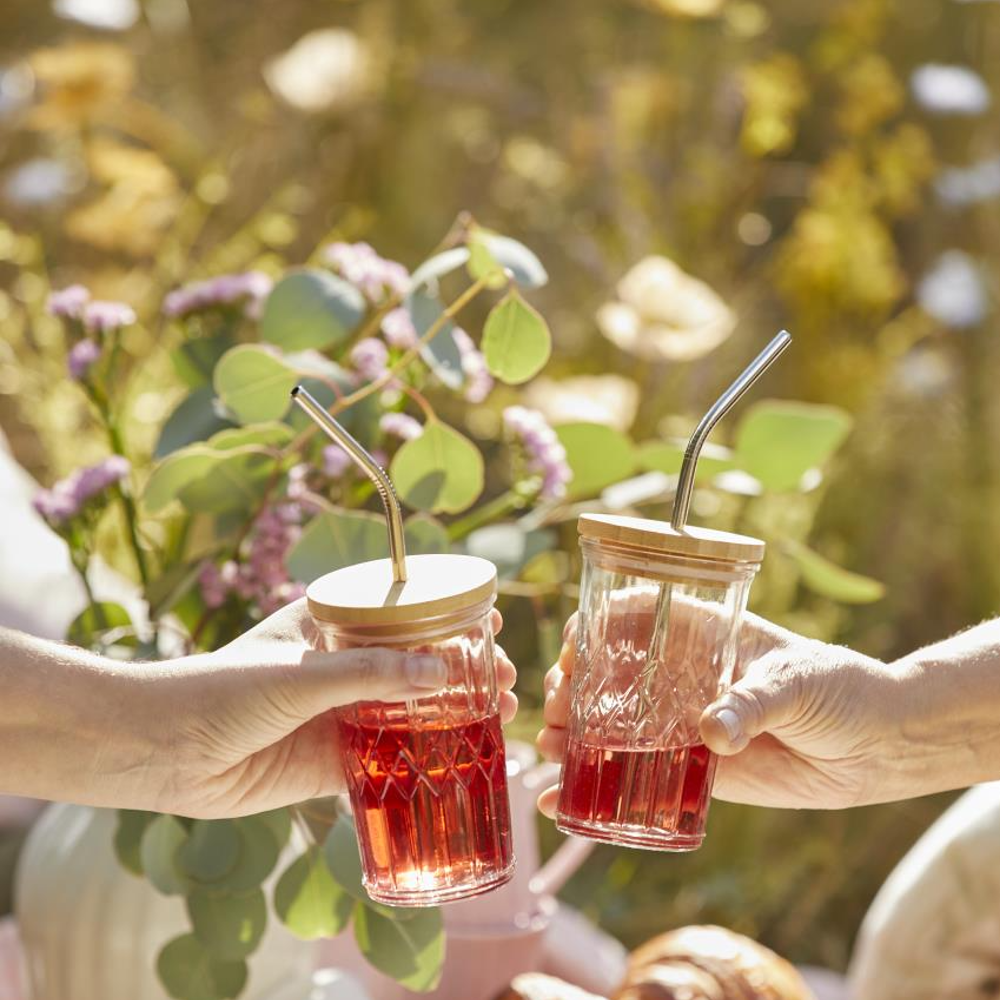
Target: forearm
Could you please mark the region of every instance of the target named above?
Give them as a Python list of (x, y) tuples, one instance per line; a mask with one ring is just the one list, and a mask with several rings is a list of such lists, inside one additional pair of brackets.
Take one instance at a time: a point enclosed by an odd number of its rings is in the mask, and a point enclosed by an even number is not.
[(147, 764), (148, 751), (141, 733), (130, 724), (128, 701), (132, 683), (130, 671), (123, 665), (76, 648), (0, 629), (0, 792), (101, 805), (123, 804), (136, 772)]
[(904, 795), (917, 795), (964, 787), (983, 781), (1000, 779), (1000, 619), (996, 619), (906, 656), (891, 667), (899, 683), (900, 699), (899, 714), (900, 756), (892, 765), (899, 774)]

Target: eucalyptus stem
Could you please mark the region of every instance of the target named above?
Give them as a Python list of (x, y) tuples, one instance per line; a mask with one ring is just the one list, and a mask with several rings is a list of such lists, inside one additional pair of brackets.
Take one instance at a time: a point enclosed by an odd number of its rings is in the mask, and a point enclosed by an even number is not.
[(527, 504), (525, 498), (515, 490), (508, 490), (464, 517), (452, 523), (448, 528), (448, 536), (450, 541), (456, 541), (464, 538), (478, 528), (492, 521), (521, 509)]

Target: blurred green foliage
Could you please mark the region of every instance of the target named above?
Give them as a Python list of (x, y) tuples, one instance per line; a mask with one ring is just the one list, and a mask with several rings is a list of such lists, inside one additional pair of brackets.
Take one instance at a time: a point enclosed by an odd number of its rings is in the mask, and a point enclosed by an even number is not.
[[(524, 240), (543, 260), (552, 280), (532, 297), (553, 328), (552, 378), (617, 373), (638, 388), (625, 428), (638, 443), (683, 438), (700, 411), (779, 325), (793, 329), (798, 345), (767, 378), (762, 394), (843, 406), (854, 416), (854, 430), (822, 483), (807, 491), (750, 497), (705, 485), (693, 518), (791, 539), (885, 585), (884, 599), (864, 607), (837, 605), (800, 585), (823, 567), (794, 547), (771, 552), (753, 596), (755, 608), (801, 630), (889, 658), (997, 612), (1000, 595), (1000, 347), (990, 316), (956, 330), (916, 305), (914, 289), (943, 249), (960, 246), (995, 276), (1000, 259), (999, 201), (987, 199), (959, 208), (936, 201), (928, 184), (942, 167), (968, 165), (995, 151), (981, 117), (933, 117), (913, 101), (907, 82), (914, 67), (929, 62), (971, 64), (1000, 97), (1000, 8), (945, 0), (703, 0), (480, 0), (366, 0), (360, 2), (144, 0), (137, 24), (118, 35), (64, 21), (30, 0), (8, 0), (0, 11), (0, 55), (6, 92), (28, 93), (23, 108), (3, 111), (0, 160), (6, 195), (0, 227), (0, 419), (20, 459), (45, 482), (103, 451), (83, 402), (65, 381), (63, 334), (41, 309), (49, 289), (82, 279), (102, 297), (133, 301), (146, 321), (123, 346), (143, 366), (131, 383), (130, 449), (151, 452), (162, 421), (182, 396), (161, 346), (172, 334), (156, 317), (164, 291), (184, 280), (254, 266), (275, 272), (327, 239), (366, 239), (394, 259), (419, 260), (458, 211), (469, 208), (482, 224)], [(685, 859), (602, 849), (565, 893), (631, 945), (677, 922), (715, 920), (760, 937), (793, 958), (843, 965), (860, 916), (885, 874), (941, 807), (935, 799), (841, 814), (770, 812), (716, 804), (705, 849)], [(740, 320), (736, 332), (699, 358), (645, 357), (601, 335), (594, 317), (628, 269), (649, 253), (662, 253), (711, 286)], [(573, 592), (552, 583), (575, 575), (573, 530), (559, 526), (560, 555), (535, 554), (507, 592), (505, 644), (521, 668), (519, 733), (534, 735), (543, 669), (555, 653)], [(334, 28), (334, 71), (299, 75), (273, 61), (310, 32)], [(16, 170), (41, 157), (64, 171), (56, 196), (31, 204), (9, 197)], [(494, 417), (483, 411), (481, 436), (495, 434)]]

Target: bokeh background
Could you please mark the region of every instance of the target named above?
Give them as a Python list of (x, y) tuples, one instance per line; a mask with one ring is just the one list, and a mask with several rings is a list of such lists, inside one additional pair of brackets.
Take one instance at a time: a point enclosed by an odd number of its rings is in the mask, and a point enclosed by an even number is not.
[[(684, 431), (742, 363), (782, 325), (797, 341), (763, 386), (767, 395), (843, 406), (856, 424), (824, 482), (802, 499), (757, 505), (759, 521), (806, 520), (811, 547), (886, 585), (882, 600), (858, 607), (822, 599), (770, 572), (757, 587), (755, 608), (805, 632), (889, 659), (996, 613), (1000, 605), (1000, 345), (994, 312), (1000, 245), (1000, 5), (989, 0), (647, 0), (224, 0), (5, 0), (0, 10), (0, 423), (17, 458), (44, 483), (103, 452), (79, 394), (66, 382), (63, 334), (42, 312), (49, 289), (82, 280), (100, 297), (130, 301), (144, 317), (156, 316), (165, 290), (196, 276), (304, 260), (324, 239), (365, 240), (412, 267), (432, 251), (460, 211), (531, 246), (552, 278), (533, 300), (550, 322), (556, 346), (547, 377), (617, 374), (607, 419), (630, 426), (636, 439)], [(791, 958), (843, 968), (865, 907), (892, 866), (949, 799), (939, 798), (839, 813), (784, 813), (715, 805), (706, 848), (686, 858), (600, 849), (564, 895), (630, 946), (675, 923), (713, 921), (754, 935)], [(650, 253), (663, 254), (710, 285), (740, 320), (729, 340), (693, 360), (637, 353), (610, 340), (595, 317), (626, 270)], [(505, 598), (509, 649), (522, 667), (520, 735), (537, 730), (542, 675), (573, 594), (550, 599)], [(155, 351), (163, 328), (150, 320), (128, 345), (135, 358), (150, 360), (133, 384), (132, 446), (149, 449), (170, 406), (168, 364)], [(734, 498), (706, 493), (696, 514), (707, 521)]]

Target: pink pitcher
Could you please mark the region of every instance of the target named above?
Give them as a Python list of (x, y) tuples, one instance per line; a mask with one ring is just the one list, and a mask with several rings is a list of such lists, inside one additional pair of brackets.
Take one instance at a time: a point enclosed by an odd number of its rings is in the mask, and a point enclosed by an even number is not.
[[(489, 894), (451, 904), (443, 908), (447, 937), (447, 953), (440, 985), (432, 995), (440, 1000), (491, 1000), (520, 972), (548, 971), (595, 993), (607, 992), (620, 981), (624, 965), (624, 949), (615, 941), (557, 903), (555, 894), (580, 866), (594, 846), (588, 841), (570, 837), (541, 867), (536, 826), (536, 800), (539, 792), (558, 778), (559, 765), (538, 763), (534, 749), (524, 742), (506, 742), (511, 818), (517, 863), (512, 881)], [(373, 970), (359, 953), (349, 932), (322, 945), (320, 963), (344, 969), (360, 980), (373, 1000), (414, 1000), (427, 994), (415, 994)]]

